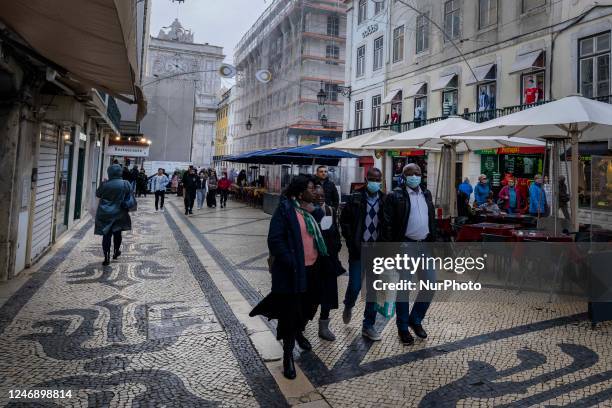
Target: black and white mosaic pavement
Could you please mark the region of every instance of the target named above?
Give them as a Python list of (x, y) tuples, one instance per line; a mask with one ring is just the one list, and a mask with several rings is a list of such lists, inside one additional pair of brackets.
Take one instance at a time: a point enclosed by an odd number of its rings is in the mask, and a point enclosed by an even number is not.
[[(124, 235), (123, 255), (108, 267), (101, 266), (100, 237), (94, 237), (91, 223), (85, 225), (0, 308), (0, 405), (17, 406), (163, 407), (254, 406), (287, 406), (286, 401), (244, 331), (173, 220), (147, 210), (147, 202), (143, 200), (140, 211), (133, 215), (133, 232)], [(36, 389), (72, 390), (72, 398), (64, 399), (29, 401), (9, 399), (9, 390)]]
[[(436, 303), (431, 307), (425, 324), (430, 336), (410, 347), (402, 346), (397, 337), (394, 321), (387, 322), (379, 318), (377, 324), (383, 335), (383, 341), (374, 343), (361, 338), (361, 318), (363, 303), (359, 301), (352, 322), (348, 325), (342, 324), (340, 311), (333, 312), (331, 325), (338, 341), (331, 343), (318, 339), (315, 321), (306, 329), (314, 348), (313, 352), (300, 354), (299, 366), (332, 406), (345, 407), (361, 406), (366, 407), (536, 406), (612, 406), (612, 327), (611, 323), (601, 324), (594, 331), (586, 319), (586, 303), (534, 304), (528, 296), (491, 289), (484, 295), (496, 297), (497, 302), (473, 300), (464, 304)], [(190, 228), (233, 283), (250, 303), (254, 304), (269, 291), (270, 280), (266, 262), (267, 255), (266, 236), (269, 219), (262, 219), (260, 210), (233, 205), (228, 211), (200, 212), (189, 218)], [(348, 279), (344, 275), (340, 280), (340, 305)]]

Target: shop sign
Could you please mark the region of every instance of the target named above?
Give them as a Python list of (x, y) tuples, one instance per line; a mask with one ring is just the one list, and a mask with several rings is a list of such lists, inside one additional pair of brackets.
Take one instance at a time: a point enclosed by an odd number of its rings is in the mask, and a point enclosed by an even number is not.
[(116, 156), (139, 157), (149, 157), (149, 146), (138, 146), (116, 145), (109, 145), (106, 150), (106, 154), (110, 156)]
[(477, 150), (476, 154), (484, 155), (507, 154), (544, 154), (546, 148), (542, 146), (529, 146), (527, 147), (506, 147), (494, 149), (489, 149)]
[(305, 135), (301, 135), (299, 140), (299, 144), (300, 146), (304, 146), (313, 144), (317, 144), (318, 140), (318, 138), (317, 136)]
[(427, 151), (423, 150), (406, 150), (404, 151), (388, 151), (388, 156), (393, 157), (406, 157), (421, 156), (425, 156)]

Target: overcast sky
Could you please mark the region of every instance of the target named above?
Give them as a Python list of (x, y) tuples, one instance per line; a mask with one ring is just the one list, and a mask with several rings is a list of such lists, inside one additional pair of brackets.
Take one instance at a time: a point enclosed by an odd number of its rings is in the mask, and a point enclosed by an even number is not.
[(172, 2), (172, 0), (153, 0), (152, 4), (151, 23), (150, 27), (151, 35), (156, 36), (161, 28), (170, 25), (177, 16), (185, 29), (191, 29), (194, 34), (194, 41), (200, 43), (206, 43), (223, 47), (227, 62), (233, 62), (233, 51), (235, 46), (245, 33), (252, 25), (271, 2), (273, 0), (185, 0), (184, 3)]

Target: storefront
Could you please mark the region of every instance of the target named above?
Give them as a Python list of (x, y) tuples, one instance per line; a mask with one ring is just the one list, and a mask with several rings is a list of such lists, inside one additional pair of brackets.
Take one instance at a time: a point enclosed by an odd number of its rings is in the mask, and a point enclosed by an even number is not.
[(506, 147), (508, 148), (489, 149), (476, 151), (481, 157), (481, 162), (480, 174), (486, 174), (496, 195), (507, 182), (508, 178), (513, 177), (516, 181), (518, 187), (524, 190), (523, 192), (526, 193), (530, 182), (536, 174), (543, 174), (545, 168), (544, 159), (544, 155), (545, 147)]
[(393, 171), (392, 184), (391, 188), (394, 189), (402, 185), (402, 173), (403, 169), (407, 164), (414, 163), (420, 166), (422, 173), (422, 179), (423, 183), (427, 183), (427, 154), (425, 150), (406, 150), (404, 151), (388, 151), (387, 154), (392, 160), (392, 167)]
[(105, 153), (109, 160), (108, 165), (117, 160), (119, 164), (130, 167), (136, 165), (141, 167), (146, 158), (149, 156), (149, 145), (147, 142), (123, 141), (111, 140), (106, 149)]

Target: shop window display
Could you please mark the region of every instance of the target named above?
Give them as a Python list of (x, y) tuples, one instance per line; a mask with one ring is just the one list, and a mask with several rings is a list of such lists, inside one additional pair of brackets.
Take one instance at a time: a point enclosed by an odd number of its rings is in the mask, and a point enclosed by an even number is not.
[(442, 94), (442, 115), (446, 117), (452, 115), (456, 115), (458, 111), (458, 90), (451, 90), (449, 91), (444, 91)]
[(496, 83), (494, 82), (487, 83), (478, 85), (477, 90), (477, 96), (478, 94), (477, 103), (477, 110), (479, 113), (478, 122), (489, 120), (494, 118), (494, 112), (496, 108)]
[(545, 76), (544, 71), (535, 73), (525, 74), (522, 75), (521, 91), (522, 99), (522, 104), (526, 104), (526, 105), (538, 103), (545, 99), (544, 94)]

